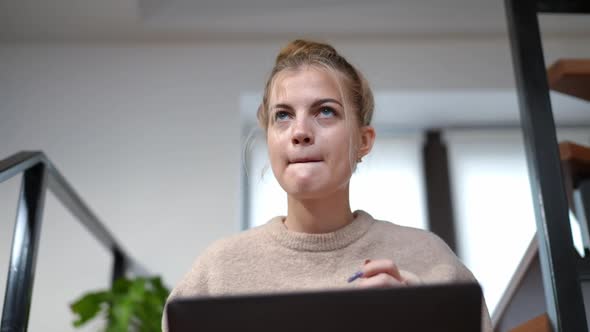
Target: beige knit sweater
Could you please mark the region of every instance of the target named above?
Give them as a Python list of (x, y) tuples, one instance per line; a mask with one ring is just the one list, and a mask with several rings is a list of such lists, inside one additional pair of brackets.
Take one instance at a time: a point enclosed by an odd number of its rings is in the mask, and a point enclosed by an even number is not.
[[(309, 234), (290, 231), (283, 224), (284, 217), (275, 217), (266, 224), (216, 242), (212, 245), (196, 260), (191, 269), (173, 290), (168, 300), (178, 297), (193, 296), (211, 296), (252, 293), (266, 293), (286, 291), (330, 289), (355, 287), (355, 283), (348, 283), (347, 279), (360, 268), (365, 259), (390, 259), (397, 264), (402, 275), (412, 283), (433, 283), (475, 280), (474, 276), (458, 259), (442, 240), (430, 232), (376, 220), (367, 213), (359, 210), (355, 212), (355, 218), (352, 223), (332, 233), (320, 234)], [(489, 315), (484, 302), (483, 317), (483, 332), (492, 331)], [(163, 330), (167, 331), (166, 317), (163, 317)]]

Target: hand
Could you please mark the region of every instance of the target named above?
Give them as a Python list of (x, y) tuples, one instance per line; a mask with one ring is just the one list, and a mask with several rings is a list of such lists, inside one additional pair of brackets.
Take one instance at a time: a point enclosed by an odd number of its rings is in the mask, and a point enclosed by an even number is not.
[(408, 284), (406, 279), (402, 277), (400, 271), (394, 262), (388, 259), (381, 259), (377, 260), (366, 260), (361, 269), (362, 275), (357, 283), (358, 286), (362, 288), (385, 288), (390, 287), (405, 286)]

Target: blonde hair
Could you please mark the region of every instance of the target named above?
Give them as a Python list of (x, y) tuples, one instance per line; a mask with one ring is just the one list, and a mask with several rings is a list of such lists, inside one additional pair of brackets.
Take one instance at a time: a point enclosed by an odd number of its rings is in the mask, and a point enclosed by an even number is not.
[(373, 94), (367, 81), (359, 71), (354, 67), (330, 45), (322, 43), (298, 39), (291, 42), (281, 49), (276, 59), (275, 64), (266, 83), (262, 102), (258, 110), (257, 115), (259, 125), (266, 133), (269, 123), (269, 101), (272, 88), (273, 88), (275, 79), (279, 73), (285, 70), (297, 70), (304, 66), (312, 66), (335, 71), (341, 74), (345, 79), (343, 80), (347, 96), (351, 103), (358, 120), (359, 126), (365, 126), (370, 125), (373, 116), (374, 104)]

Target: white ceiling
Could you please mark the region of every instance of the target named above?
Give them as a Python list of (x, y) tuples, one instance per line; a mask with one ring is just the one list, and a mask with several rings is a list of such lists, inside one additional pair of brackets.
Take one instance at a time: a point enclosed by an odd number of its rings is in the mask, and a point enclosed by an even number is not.
[[(307, 35), (322, 37), (418, 37), (499, 35), (507, 33), (503, 0), (446, 0), (442, 1), (412, 0), (203, 0), (196, 1), (186, 0), (22, 0), (18, 1), (0, 1), (0, 40), (165, 40), (169, 39), (226, 38), (233, 39), (246, 38), (287, 37)], [(554, 35), (590, 35), (590, 18), (582, 16), (541, 15), (542, 33)]]
[[(204, 39), (211, 40), (230, 40), (275, 38), (284, 39), (303, 36), (323, 38), (467, 38), (506, 37), (506, 21), (503, 0), (292, 0), (50, 0), (21, 0), (17, 1), (0, 1), (0, 41), (130, 41), (141, 40), (156, 41)], [(421, 91), (414, 94), (397, 95), (382, 91), (378, 97), (376, 123), (386, 126), (421, 127), (456, 125), (472, 126), (477, 123), (487, 123), (493, 125), (518, 124), (518, 113), (515, 93), (510, 91), (479, 91), (435, 92)], [(590, 37), (590, 16), (574, 15), (540, 15), (543, 35)], [(553, 105), (561, 110), (556, 113), (557, 122), (564, 125), (590, 124), (590, 114), (587, 103), (556, 95)], [(244, 109), (256, 109), (256, 99), (248, 106)]]

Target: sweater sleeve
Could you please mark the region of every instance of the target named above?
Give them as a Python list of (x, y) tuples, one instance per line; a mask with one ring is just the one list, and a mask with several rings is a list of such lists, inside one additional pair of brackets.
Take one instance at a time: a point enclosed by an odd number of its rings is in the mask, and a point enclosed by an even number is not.
[(168, 324), (166, 311), (168, 303), (173, 300), (179, 298), (193, 296), (205, 296), (209, 294), (208, 288), (209, 272), (209, 260), (207, 255), (203, 255), (196, 259), (188, 273), (186, 273), (179, 283), (172, 290), (166, 302), (162, 318), (162, 332), (168, 332)]
[[(433, 249), (438, 246), (439, 253), (447, 253), (438, 258), (441, 260), (429, 270), (425, 276), (426, 279), (431, 282), (474, 282), (479, 283), (473, 274), (460, 260), (452, 251), (444, 241), (436, 236), (433, 236)], [(492, 324), (486, 303), (484, 298), (482, 298), (482, 332), (493, 332)]]
[[(490, 316), (485, 299), (482, 296), (482, 332), (493, 332), (493, 330)], [(457, 264), (461, 267), (457, 267), (463, 270), (461, 274), (467, 276), (463, 278), (460, 278), (459, 281), (467, 281), (478, 282), (470, 270), (468, 270), (457, 258)]]
[[(457, 276), (456, 281), (478, 282), (472, 272), (463, 265), (457, 257), (456, 262)], [(485, 299), (482, 296), (482, 332), (493, 332), (491, 320)]]

